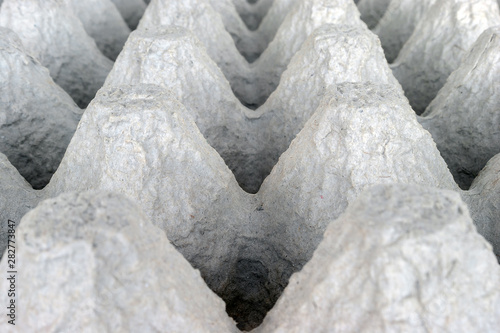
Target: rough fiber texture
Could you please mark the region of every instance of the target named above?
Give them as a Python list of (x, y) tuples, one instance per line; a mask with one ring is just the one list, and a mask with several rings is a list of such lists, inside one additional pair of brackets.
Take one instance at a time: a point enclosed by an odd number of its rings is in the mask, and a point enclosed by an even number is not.
[[(50, 183), (42, 192), (25, 191), (35, 198), (27, 203), (31, 206), (39, 197), (50, 198), (69, 191), (81, 192), (90, 189), (113, 191), (127, 195), (137, 202), (154, 225), (165, 231), (170, 240), (192, 265), (200, 270), (209, 287), (226, 300), (228, 312), (240, 322), (240, 327), (250, 329), (258, 325), (288, 283), (288, 277), (309, 259), (320, 240), (328, 222), (339, 216), (348, 204), (365, 188), (381, 182), (399, 182), (451, 188), (455, 186), (428, 133), (421, 128), (399, 89), (393, 85), (355, 84), (341, 84), (332, 90), (283, 156), (257, 195), (246, 194), (238, 186), (233, 176), (220, 157), (205, 141), (187, 110), (168, 93), (156, 86), (119, 87), (103, 89), (85, 112), (60, 166)], [(20, 177), (6, 164), (9, 177), (5, 182), (7, 188)]]
[(473, 219), (479, 233), (485, 237), (492, 245), (499, 263), (500, 263), (500, 153), (492, 158), (474, 181), (469, 191), (464, 192), (463, 196), (469, 207)]
[[(229, 313), (242, 322), (243, 327), (250, 328), (258, 324), (285, 287), (289, 276), (303, 265), (318, 244), (328, 221), (336, 218), (363, 188), (373, 184), (390, 181), (454, 188), (454, 183), (428, 133), (421, 128), (398, 89), (388, 85), (378, 88), (372, 84), (361, 85), (345, 84), (333, 92), (340, 102), (332, 107), (333, 98), (324, 102), (279, 162), (257, 195), (249, 195), (242, 191), (218, 154), (207, 144), (185, 108), (169, 94), (156, 87), (142, 86), (103, 89), (86, 111), (58, 171), (44, 191), (44, 197), (52, 197), (64, 192), (91, 189), (110, 190), (125, 194), (136, 200), (152, 222), (166, 232), (170, 240), (195, 268), (200, 269), (209, 286), (227, 302)], [(344, 139), (332, 137), (319, 148), (315, 147), (318, 138), (330, 129), (333, 134), (343, 130)], [(330, 115), (326, 119), (319, 128), (314, 119)], [(362, 126), (362, 120), (371, 114), (374, 119)], [(372, 126), (384, 128), (383, 132), (374, 132)], [(392, 102), (381, 101), (383, 95)], [(365, 133), (359, 141), (359, 133)]]
[(250, 198), (246, 197), (218, 154), (207, 144), (185, 108), (168, 93), (154, 86), (139, 86), (135, 88), (122, 87), (102, 90), (86, 111), (61, 165), (46, 189), (45, 196), (52, 197), (63, 192), (90, 189), (109, 190), (125, 194), (136, 200), (153, 224), (166, 232), (170, 240), (194, 267), (199, 268), (210, 287), (219, 293), (223, 290), (238, 254), (233, 252), (246, 234), (243, 230), (240, 234), (233, 231), (236, 225), (241, 225), (241, 219), (251, 212)]
[(274, 38), (262, 55), (254, 64), (253, 71), (257, 70), (254, 76), (254, 85), (259, 88), (254, 88), (249, 91), (250, 87), (245, 87), (242, 93), (233, 86), (236, 96), (245, 95), (251, 96), (246, 102), (251, 105), (262, 105), (276, 88), (280, 81), (280, 77), (286, 69), (295, 53), (299, 50), (310, 34), (315, 30), (323, 25), (329, 24), (334, 25), (363, 26), (359, 18), (359, 13), (356, 7), (351, 0), (314, 0), (310, 1), (299, 1), (290, 11), (279, 28)]
[(418, 114), (422, 113), (444, 85), (448, 76), (457, 68), (469, 48), (484, 30), (491, 26), (500, 25), (500, 16), (498, 6), (495, 0), (449, 0), (447, 1), (437, 1), (429, 10), (428, 14), (419, 22), (412, 35), (399, 54), (392, 67), (394, 74), (401, 84), (413, 108)]
[[(245, 194), (237, 184), (233, 176), (220, 157), (206, 142), (184, 107), (165, 91), (155, 86), (139, 86), (135, 88), (122, 87), (102, 90), (84, 114), (63, 162), (44, 192), (45, 197), (53, 197), (60, 193), (90, 189), (101, 189), (126, 194), (137, 202), (153, 224), (166, 232), (169, 239), (195, 268), (199, 268), (208, 285), (228, 302), (239, 304), (237, 299), (228, 300), (226, 296), (240, 297), (233, 291), (239, 288), (240, 294), (249, 299), (247, 307), (236, 314), (236, 318), (250, 321), (246, 316), (257, 317), (257, 324), (279, 296), (276, 290), (271, 290), (275, 295), (269, 298), (260, 274), (246, 282), (247, 286), (238, 286), (237, 277), (252, 270), (251, 264), (240, 258), (240, 251), (257, 256), (253, 260), (257, 262), (260, 258), (250, 249), (268, 246), (264, 239), (260, 241), (256, 237), (262, 228), (257, 223), (247, 223), (255, 210), (254, 197)], [(264, 268), (271, 267), (272, 259), (263, 258)], [(276, 255), (272, 251), (267, 251), (267, 256), (273, 259)]]
[(86, 107), (97, 91), (102, 85), (108, 73), (114, 64), (100, 52), (95, 42), (86, 32), (81, 22), (61, 0), (5, 0), (0, 11), (0, 25), (11, 29), (18, 34), (28, 53), (36, 58), (43, 65), (48, 68), (53, 79), (59, 85), (69, 94), (80, 107)]
[(111, 0), (115, 5), (128, 25), (131, 30), (135, 30), (138, 26), (139, 22), (145, 11), (147, 6), (146, 3), (149, 3), (149, 1), (145, 3), (144, 1), (140, 0)]
[(429, 9), (437, 0), (395, 0), (390, 2), (389, 6), (384, 15), (373, 30), (379, 37), (388, 62), (392, 63), (397, 57), (404, 44), (408, 41), (416, 26), (423, 18), (427, 14)]
[(41, 188), (46, 185), (57, 168), (76, 128), (82, 112), (65, 92), (53, 82), (47, 69), (31, 56), (26, 53), (17, 35), (11, 30), (0, 27), (0, 151), (8, 157), (11, 162), (28, 181), (36, 188)]
[(115, 6), (110, 0), (65, 0), (82, 23), (88, 35), (94, 39), (101, 52), (111, 60), (115, 60), (123, 47), (130, 32), (130, 30)]
[[(78, 194), (66, 194), (54, 199), (45, 201), (24, 217), (16, 233), (17, 258), (22, 265), (17, 276), (18, 310), (19, 316), (15, 327), (6, 323), (9, 317), (1, 315), (0, 322), (3, 332), (161, 332), (237, 332), (236, 328), (224, 311), (224, 303), (209, 290), (200, 276), (174, 248), (163, 233), (152, 225), (133, 202), (119, 195), (95, 192)], [(2, 303), (8, 305), (7, 292), (10, 282), (3, 278), (0, 284)], [(0, 263), (3, 272), (7, 271), (7, 256)]]
[[(412, 227), (391, 233), (371, 224), (365, 233), (340, 222), (348, 236), (323, 245), (355, 250), (332, 275), (337, 283), (346, 271), (346, 287), (324, 289), (315, 277), (308, 281), (312, 293), (296, 299), (300, 309), (283, 316), (279, 325), (291, 323), (296, 331), (331, 331), (343, 324), (334, 317), (353, 318), (353, 333), (385, 322), (396, 331), (409, 331), (407, 321), (417, 326), (445, 315), (427, 299), (453, 301), (451, 329), (475, 330), (468, 323), (470, 316), (494, 314), (476, 326), (482, 333), (498, 317), (475, 292), (498, 296), (498, 272), (485, 276), (484, 271), (491, 271), (491, 248), (478, 240), (455, 193), (396, 187), (391, 195), (378, 195), (392, 190), (385, 187), (374, 194), (373, 208), (364, 202), (354, 203), (362, 191), (379, 183), (402, 183), (458, 190), (429, 133), (422, 128), (388, 65), (377, 37), (362, 22), (352, 0), (276, 0), (259, 30), (249, 32), (230, 1), (189, 0), (183, 1), (153, 0), (139, 30), (132, 35), (104, 86), (86, 110), (58, 170), (45, 190), (33, 192), (4, 156), (0, 156), (1, 220), (16, 220), (40, 201), (70, 191), (81, 193), (90, 189), (117, 192), (132, 199), (156, 227), (147, 224), (144, 216), (129, 202), (106, 194), (72, 194), (52, 200), (28, 215), (18, 231), (26, 236), (27, 262), (34, 267), (21, 274), (31, 308), (47, 320), (24, 320), (30, 331), (44, 331), (41, 325), (63, 331), (181, 331), (232, 331), (234, 327), (222, 311), (223, 304), (201, 285), (199, 276), (172, 250), (162, 232), (195, 269), (199, 269), (208, 286), (226, 302), (226, 311), (239, 322), (238, 328), (249, 330), (259, 325), (285, 288), (291, 275), (306, 264), (323, 238), (325, 229), (353, 203), (351, 212), (379, 217), (381, 224), (394, 228), (396, 219), (413, 218)], [(461, 193), (470, 204), (484, 235), (495, 239), (498, 207), (496, 161), (481, 176), (473, 190)], [(248, 65), (232, 40), (260, 38), (265, 34), (275, 39), (256, 62)], [(393, 279), (396, 265), (403, 264), (400, 244), (411, 244), (409, 253), (418, 259), (414, 268), (430, 275), (404, 271), (404, 278)], [(300, 320), (308, 310), (307, 299), (329, 306), (350, 297), (340, 312), (326, 313), (320, 309)], [(470, 294), (455, 303), (446, 291)], [(62, 8), (62, 0), (49, 0), (46, 8)], [(384, 262), (369, 260), (381, 253), (388, 253)], [(239, 187), (231, 169), (242, 185), (256, 194), (247, 194)], [(460, 225), (444, 223), (450, 216), (462, 221)], [(327, 255), (332, 261), (345, 254), (340, 251)], [(384, 281), (379, 289), (363, 281)], [(431, 243), (428, 258), (419, 252)], [(473, 309), (466, 316), (460, 313), (472, 303)], [(417, 204), (428, 207), (412, 215)], [(422, 294), (402, 293), (414, 287)], [(399, 237), (400, 243), (387, 241), (389, 236)], [(260, 184), (274, 166), (273, 171), (259, 190)], [(456, 257), (455, 270), (446, 270)], [(399, 296), (409, 302), (400, 307)], [(437, 296), (428, 292), (435, 284)], [(204, 303), (195, 303), (201, 292)], [(439, 230), (444, 224), (449, 235)], [(355, 246), (365, 241), (370, 247)], [(455, 315), (464, 321), (458, 324)]]
[(491, 157), (500, 152), (500, 90), (498, 86), (500, 79), (500, 26), (485, 31), (471, 48), (458, 69), (450, 75), (445, 85), (423, 115), (421, 123), (431, 134), (456, 181), (463, 189), (468, 189), (473, 180)]
[[(230, 228), (230, 216), (224, 217), (225, 213), (229, 215), (237, 208), (230, 205), (244, 193), (237, 185), (232, 175), (216, 152), (207, 144), (185, 108), (164, 90), (153, 86), (138, 86), (134, 88), (126, 87), (103, 89), (85, 112), (63, 160), (51, 182), (46, 188), (46, 194), (50, 197), (69, 191), (81, 191), (89, 188), (110, 190), (125, 194), (137, 200), (143, 210), (155, 225), (166, 232), (171, 242), (182, 249), (188, 259), (198, 256), (206, 257), (208, 267), (220, 256), (213, 253), (205, 253), (201, 249), (216, 241), (209, 236), (216, 233), (221, 237), (223, 229)], [(201, 244), (185, 239), (191, 233), (195, 232), (200, 223), (210, 224)]]
[(332, 220), (338, 217), (363, 189), (377, 183), (400, 183), (417, 184), (447, 189), (457, 188), (429, 133), (419, 125), (412, 110), (402, 94), (392, 86), (380, 86), (368, 83), (364, 84), (345, 83), (338, 86), (323, 99), (316, 112), (297, 136), (264, 182), (260, 190), (263, 207), (272, 222), (268, 230), (273, 244), (279, 244), (298, 267), (306, 263), (321, 240), (325, 229)]
[(364, 27), (324, 25), (313, 32), (296, 54), (281, 77), (280, 85), (263, 106), (255, 112), (260, 116), (259, 122), (254, 121), (267, 145), (269, 150), (261, 152), (257, 159), (263, 161), (262, 169), (264, 177), (269, 173), (281, 154), (289, 147), (290, 143), (303, 127), (308, 119), (313, 115), (325, 93), (336, 85), (346, 82), (374, 82), (382, 84), (389, 84), (402, 93), (401, 87), (392, 75), (384, 59), (384, 55), (377, 38)]
[[(228, 83), (223, 74), (207, 54), (200, 42), (186, 29), (175, 27), (158, 29), (145, 31), (138, 30), (132, 33), (123, 51), (106, 81), (105, 86), (110, 87), (126, 84), (135, 85), (142, 83), (157, 84), (169, 89), (181, 103), (185, 106), (208, 141), (223, 157), (233, 156), (234, 161), (227, 161), (230, 168), (244, 168), (244, 172), (251, 168), (243, 167), (252, 160), (250, 155), (246, 161), (231, 154), (238, 152), (242, 157), (258, 148), (263, 149), (268, 146), (257, 133), (253, 132), (245, 113), (251, 111), (242, 106), (232, 92)], [(253, 185), (245, 180), (241, 181), (243, 174), (239, 171), (237, 176), (246, 189), (251, 188), (255, 193), (261, 183)], [(242, 138), (238, 141), (233, 141), (238, 137)], [(242, 161), (242, 165), (237, 164)]]
[(226, 30), (223, 22), (220, 16), (207, 1), (201, 0), (171, 1), (167, 0), (153, 0), (146, 10), (137, 30), (146, 29), (154, 30), (161, 26), (179, 26), (191, 31), (202, 43), (206, 48), (208, 54), (220, 68), (232, 85), (239, 84), (234, 82), (233, 78), (238, 72), (242, 76), (248, 75), (249, 69), (246, 61), (236, 48), (234, 41)]
[(329, 224), (323, 241), (310, 261), (301, 272), (293, 276), (286, 290), (257, 332), (465, 332), (496, 332), (500, 326), (500, 268), (491, 252), (491, 248), (476, 231), (468, 214), (467, 208), (457, 193), (413, 186), (376, 186), (361, 195), (340, 218)]
[(31, 187), (10, 162), (4, 154), (0, 153), (0, 218), (2, 222), (0, 225), (0, 253), (4, 253), (5, 248), (7, 247), (8, 221), (14, 221), (17, 227), (22, 217), (29, 211), (35, 207), (41, 196), (40, 191), (34, 191)]
[(206, 1), (198, 0), (190, 0), (179, 2), (163, 0), (158, 0), (151, 3), (146, 11), (138, 29), (153, 29), (163, 25), (177, 25), (192, 31), (195, 36), (205, 45), (208, 54), (220, 68), (230, 83), (235, 95), (246, 105), (255, 108), (263, 104), (279, 83), (280, 77), (293, 56), (300, 48), (302, 44), (314, 30), (324, 24), (345, 24), (355, 26), (361, 24), (358, 11), (352, 0), (341, 0), (327, 1), (323, 0), (303, 1), (298, 2), (287, 15), (277, 32), (273, 40), (258, 60), (250, 65), (237, 50), (231, 37), (226, 30), (219, 14)]
[(195, 37), (183, 28), (166, 28), (133, 32), (104, 85), (113, 86), (125, 84), (151, 83), (161, 85), (172, 91), (180, 102), (184, 104), (207, 140), (222, 156), (242, 187), (249, 192), (255, 193), (280, 156), (316, 109), (324, 93), (330, 86), (344, 82), (375, 82), (392, 84), (400, 89), (385, 60), (378, 39), (363, 26), (340, 26), (324, 25), (313, 32), (293, 58), (281, 78), (280, 84), (264, 105), (255, 111), (247, 109), (236, 99), (223, 75), (205, 52)]
[(361, 18), (367, 25), (371, 29), (375, 27), (386, 11), (388, 7), (391, 2), (396, 2), (399, 0), (390, 1), (392, 0), (360, 0), (357, 4), (359, 10), (361, 14)]

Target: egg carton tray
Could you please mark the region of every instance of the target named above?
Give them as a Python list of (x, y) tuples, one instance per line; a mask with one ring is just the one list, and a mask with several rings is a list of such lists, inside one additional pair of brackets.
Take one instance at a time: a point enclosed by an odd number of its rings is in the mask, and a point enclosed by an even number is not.
[(500, 13), (498, 0), (85, 0), (0, 0), (0, 249), (3, 253), (0, 304), (10, 306), (0, 317), (1, 332), (426, 332), (499, 332), (500, 326)]

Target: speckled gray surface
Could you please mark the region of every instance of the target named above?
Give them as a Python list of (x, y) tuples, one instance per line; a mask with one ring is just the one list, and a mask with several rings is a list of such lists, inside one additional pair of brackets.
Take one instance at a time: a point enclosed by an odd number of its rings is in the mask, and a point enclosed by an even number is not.
[[(194, 267), (199, 269), (210, 287), (219, 294), (224, 295), (234, 282), (232, 278), (240, 255), (238, 248), (254, 246), (259, 249), (267, 244), (258, 225), (258, 220), (254, 223), (249, 223), (256, 210), (253, 196), (247, 194), (238, 186), (234, 177), (215, 150), (209, 146), (185, 108), (169, 93), (156, 86), (138, 86), (103, 89), (86, 111), (61, 165), (50, 183), (44, 190), (44, 197), (53, 197), (63, 192), (96, 189), (123, 193), (135, 200), (154, 225), (165, 231), (169, 239)], [(262, 312), (261, 307), (272, 300), (266, 300), (251, 311)], [(259, 294), (266, 293), (264, 285), (257, 288)], [(267, 252), (267, 256), (274, 257), (273, 252)], [(272, 261), (263, 257), (267, 265)]]
[(329, 222), (338, 217), (363, 189), (373, 184), (386, 183), (401, 183), (418, 184), (447, 189), (457, 188), (429, 133), (419, 125), (404, 96), (391, 86), (381, 86), (368, 83), (362, 84), (344, 83), (327, 92), (317, 110), (283, 155), (261, 187), (260, 192), (264, 210), (270, 215), (270, 234), (274, 243), (279, 244), (296, 265), (302, 265), (309, 260), (312, 253), (321, 240), (324, 231)]
[(29, 182), (37, 189), (43, 188), (49, 181), (52, 175), (56, 170), (73, 135), (83, 111), (78, 108), (71, 98), (58, 86), (53, 82), (47, 69), (40, 64), (36, 59), (27, 54), (18, 37), (13, 31), (0, 27), (0, 150)]
[[(153, 224), (166, 232), (170, 240), (194, 267), (198, 268), (210, 287), (223, 297), (233, 315), (248, 321), (262, 318), (286, 285), (288, 277), (309, 259), (320, 240), (328, 222), (336, 218), (363, 188), (382, 182), (397, 182), (451, 188), (457, 188), (428, 133), (421, 128), (400, 90), (391, 85), (359, 84), (346, 83), (339, 86), (326, 95), (316, 112), (283, 155), (257, 195), (244, 193), (219, 155), (208, 145), (186, 109), (169, 93), (156, 86), (146, 85), (104, 89), (86, 110), (61, 165), (48, 186), (39, 195), (49, 199), (67, 191), (104, 190), (126, 194), (137, 202)], [(374, 125), (384, 130), (373, 131)], [(381, 150), (377, 142), (385, 143)], [(369, 116), (371, 122), (363, 122)]]
[(396, 0), (390, 2), (386, 11), (373, 30), (379, 37), (389, 63), (392, 63), (397, 57), (403, 46), (411, 36), (416, 26), (428, 12), (431, 7), (437, 0), (421, 0), (417, 1), (411, 0)]
[[(460, 190), (449, 170), (429, 132), (421, 126), (432, 117), (417, 118), (386, 60), (378, 38), (368, 30), (351, 0), (275, 0), (260, 28), (251, 32), (239, 18), (234, 2), (152, 0), (138, 31), (132, 33), (105, 84), (87, 108), (57, 171), (46, 188), (35, 192), (4, 156), (0, 154), (0, 219), (18, 221), (42, 200), (49, 199), (25, 217), (17, 231), (40, 241), (22, 243), (33, 248), (33, 255), (20, 252), (34, 268), (23, 274), (33, 274), (26, 286), (35, 301), (50, 288), (56, 296), (41, 304), (58, 302), (57, 311), (46, 312), (46, 307), (32, 306), (26, 332), (49, 322), (46, 330), (97, 331), (234, 331), (234, 326), (223, 310), (224, 304), (202, 285), (198, 274), (166, 243), (166, 238), (201, 275), (207, 286), (226, 303), (226, 312), (237, 321), (240, 329), (249, 330), (258, 326), (285, 290), (284, 294), (260, 330), (268, 333), (293, 324), (286, 331), (324, 331), (343, 332), (372, 331), (384, 325), (395, 331), (418, 331), (422, 326), (433, 331), (446, 319), (453, 331), (482, 332), (494, 331), (498, 312), (498, 270), (492, 250), (499, 254), (498, 156), (491, 160), (467, 192)], [(463, 85), (477, 90), (479, 85), (455, 72), (432, 104), (458, 111), (446, 117), (449, 122), (472, 109), (458, 106), (495, 104), (495, 59), (477, 49), (464, 58), (464, 72), (476, 53), (482, 53), (470, 76), (483, 76), (481, 93), (466, 94), (462, 102), (451, 98)], [(459, 6), (460, 0), (448, 0), (449, 10), (439, 14), (459, 18), (460, 25), (443, 22), (435, 37), (455, 37), (467, 29), (464, 39), (474, 43), (471, 33), (499, 12), (483, 13), (490, 1)], [(76, 254), (59, 266), (69, 270), (86, 269), (95, 277), (90, 258), (74, 260), (88, 243), (88, 253), (106, 268), (102, 280), (60, 277), (48, 280), (38, 269), (55, 263), (46, 253)], [(139, 289), (146, 277), (164, 277), (178, 287), (179, 279), (163, 268), (162, 257), (179, 264), (191, 288), (177, 287), (178, 302), (171, 302), (168, 286), (157, 283)], [(262, 56), (250, 65), (240, 53), (236, 44), (266, 35), (275, 40), (248, 49)], [(139, 222), (140, 228), (124, 233), (112, 216), (128, 216)], [(117, 272), (137, 258), (147, 273), (131, 270), (124, 280)], [(103, 305), (98, 294), (81, 293), (81, 285), (97, 291), (104, 286), (113, 292)], [(415, 11), (397, 38), (404, 37), (421, 14), (423, 23), (432, 15)], [(153, 308), (142, 319), (129, 304), (136, 300)], [(66, 223), (65, 214), (92, 226), (90, 234), (83, 235), (77, 224)], [(379, 228), (341, 215), (347, 210), (347, 215), (375, 219), (388, 228)], [(76, 236), (86, 240), (61, 247), (44, 246)], [(321, 250), (342, 247), (356, 252), (355, 258)], [(60, 0), (44, 2), (48, 7), (72, 14)], [(475, 230), (459, 195), (467, 204), (478, 231), (494, 246), (487, 245)], [(70, 25), (93, 43), (75, 15)], [(331, 239), (331, 233), (322, 236), (329, 225), (347, 237)], [(337, 294), (338, 276), (353, 283)], [(246, 10), (268, 6), (264, 0), (249, 4)], [(494, 134), (496, 114), (492, 107), (490, 125)], [(296, 280), (308, 288), (303, 292), (292, 286)], [(482, 36), (477, 45), (496, 45)], [(478, 133), (471, 120), (464, 130)], [(72, 321), (65, 320), (76, 311), (83, 315)], [(453, 54), (444, 43), (443, 59)], [(0, 233), (5, 240), (7, 224), (1, 224)], [(85, 320), (108, 313), (106, 320)], [(374, 184), (392, 184), (367, 192)], [(73, 298), (84, 307), (67, 306)], [(303, 269), (286, 289), (290, 276)], [(169, 316), (160, 316), (156, 304)], [(128, 196), (128, 200), (102, 191)], [(50, 250), (40, 254), (40, 244)], [(206, 303), (192, 303), (200, 296)], [(399, 243), (390, 242), (390, 237), (398, 237)], [(478, 296), (490, 291), (491, 298)], [(22, 0), (32, 5), (42, 2)], [(485, 318), (478, 324), (472, 318)], [(317, 311), (309, 314), (310, 304)]]
[(19, 173), (4, 154), (0, 152), (0, 184), (1, 188), (0, 195), (0, 217), (2, 222), (0, 225), (0, 250), (3, 254), (8, 244), (8, 220), (13, 221), (16, 226), (19, 225), (21, 218), (29, 211), (34, 208), (42, 197), (40, 191), (34, 191), (30, 185)]
[(464, 189), (468, 189), (470, 185), (489, 159), (500, 152), (500, 92), (497, 85), (500, 80), (500, 26), (487, 30), (481, 35), (466, 55), (457, 70), (452, 73), (438, 95), (428, 107), (420, 120), (422, 124), (431, 134), (456, 181)]
[[(224, 303), (206, 285), (201, 277), (175, 249), (169, 242), (165, 234), (153, 226), (135, 203), (120, 195), (94, 192), (75, 194), (67, 194), (43, 202), (24, 217), (17, 231), (17, 256), (23, 260), (17, 276), (18, 310), (19, 315), (16, 326), (7, 324), (8, 316), (1, 316), (0, 323), (3, 332), (150, 332), (158, 331), (178, 333), (191, 332), (237, 332), (236, 326), (224, 311)], [(5, 290), (11, 282), (2, 278), (0, 289)], [(7, 272), (7, 257), (3, 257), (0, 268)], [(3, 304), (9, 303), (6, 292), (0, 298)]]
[(375, 187), (360, 195), (337, 220), (330, 222), (323, 240), (310, 261), (301, 272), (294, 275), (284, 293), (257, 332), (464, 332), (496, 332), (500, 326), (500, 267), (496, 261), (489, 244), (476, 232), (466, 206), (455, 192), (438, 190), (426, 187), (393, 185)]
[(200, 0), (187, 0), (182, 2), (162, 0), (156, 0), (149, 5), (140, 24), (138, 29), (152, 29), (164, 25), (177, 25), (192, 31), (207, 49), (207, 53), (223, 72), (229, 82), (236, 96), (247, 106), (257, 107), (263, 104), (279, 83), (280, 77), (291, 59), (314, 29), (324, 24), (340, 24), (357, 25), (362, 24), (359, 18), (359, 13), (352, 0), (337, 0), (333, 2), (321, 0), (305, 1), (299, 1), (287, 15), (283, 21), (272, 41), (256, 61), (250, 65), (237, 49), (231, 35), (227, 32), (221, 17), (208, 2)]
[(392, 84), (401, 89), (385, 61), (378, 39), (363, 26), (343, 26), (325, 25), (313, 32), (293, 58), (281, 78), (280, 84), (263, 106), (254, 111), (243, 106), (232, 93), (230, 87), (223, 74), (205, 52), (195, 37), (182, 28), (168, 28), (134, 32), (107, 79), (105, 86), (145, 83), (158, 84), (171, 90), (190, 112), (204, 136), (223, 158), (236, 177), (240, 185), (247, 191), (255, 193), (278, 159), (315, 110), (325, 91), (331, 86), (344, 82), (372, 82)]
[(498, 5), (495, 0), (448, 0), (446, 1), (437, 1), (417, 25), (411, 37), (404, 45), (392, 66), (394, 74), (401, 84), (414, 110), (420, 115), (444, 85), (448, 77), (458, 66), (468, 50), (483, 31), (492, 26), (500, 25), (500, 15)]
[(53, 79), (59, 85), (72, 97), (79, 106), (83, 108), (87, 106), (104, 82), (107, 75), (114, 64), (100, 52), (95, 42), (86, 32), (81, 22), (64, 2), (59, 0), (24, 0), (20, 2), (16, 0), (5, 0), (0, 10), (0, 25), (12, 29), (20, 38), (27, 51), (43, 65), (48, 68)]
[(500, 264), (500, 172), (500, 154), (496, 154), (487, 164), (474, 181), (469, 191), (464, 192), (464, 199), (467, 203), (471, 212), (472, 217), (479, 233), (485, 237), (492, 245)]

